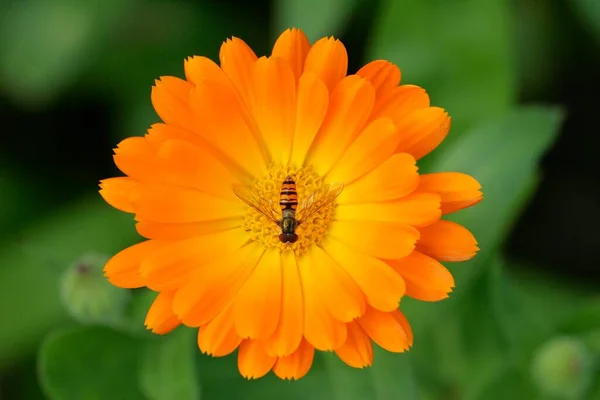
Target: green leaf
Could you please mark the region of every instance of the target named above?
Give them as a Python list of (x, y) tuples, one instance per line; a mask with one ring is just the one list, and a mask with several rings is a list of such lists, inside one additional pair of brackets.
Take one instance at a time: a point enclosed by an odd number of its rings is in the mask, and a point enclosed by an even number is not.
[(561, 42), (565, 36), (563, 21), (556, 21), (557, 7), (549, 7), (543, 2), (520, 1), (512, 3), (513, 27), (513, 37), (519, 39), (514, 41), (515, 51), (515, 68), (518, 75), (518, 80), (521, 90), (521, 97), (532, 98), (548, 98), (548, 89), (551, 88), (557, 76), (561, 75), (561, 61), (564, 57), (561, 46), (556, 44)]
[(15, 229), (22, 224), (24, 219), (31, 215), (32, 211), (42, 205), (41, 198), (38, 194), (33, 182), (26, 175), (21, 173), (12, 165), (0, 161), (0, 191), (1, 195), (0, 218), (0, 236), (5, 236), (12, 237)]
[[(530, 380), (522, 377), (528, 377), (533, 356), (544, 342), (551, 338), (568, 333), (573, 334), (587, 332), (598, 324), (598, 305), (589, 299), (589, 295), (576, 294), (573, 288), (565, 287), (563, 283), (538, 276), (516, 276), (509, 271), (507, 262), (497, 256), (490, 262), (490, 266), (471, 287), (471, 292), (481, 292), (462, 302), (460, 311), (463, 315), (465, 338), (466, 342), (488, 343), (496, 336), (496, 354), (489, 354), (483, 358), (503, 361), (489, 379), (481, 381), (484, 385), (473, 385), (479, 381), (475, 378), (484, 363), (476, 359), (482, 355), (481, 349), (472, 349), (467, 355), (470, 363), (475, 369), (467, 372), (463, 379), (468, 391), (464, 398), (509, 398), (508, 393), (513, 393), (519, 397), (532, 398), (536, 396), (524, 395), (533, 391)], [(495, 322), (498, 328), (487, 332), (477, 327), (486, 320)], [(499, 380), (505, 375), (521, 377), (517, 379), (510, 379), (511, 384), (501, 390)], [(475, 303), (480, 307), (480, 311), (468, 311)], [(580, 336), (582, 343), (586, 342), (586, 336)], [(582, 374), (585, 369), (582, 363)], [(477, 319), (472, 316), (481, 315)], [(503, 364), (505, 371), (501, 373)]]
[[(503, 360), (503, 347), (509, 340), (502, 337), (498, 320), (481, 317), (489, 315), (491, 306), (487, 276), (483, 273), (495, 257), (516, 216), (532, 193), (537, 181), (537, 168), (539, 159), (555, 137), (560, 120), (560, 113), (557, 109), (538, 107), (526, 107), (514, 111), (503, 117), (472, 130), (463, 135), (432, 164), (431, 171), (460, 171), (474, 176), (483, 186), (484, 200), (474, 207), (450, 215), (450, 219), (457, 221), (473, 231), (481, 249), (480, 253), (471, 261), (457, 265), (447, 265), (455, 277), (456, 287), (450, 298), (438, 305), (412, 301), (403, 301), (403, 310), (410, 322), (419, 340), (411, 351), (415, 356), (415, 366), (419, 379), (443, 379), (438, 390), (445, 390), (445, 385), (454, 385), (468, 375), (471, 365), (481, 365), (476, 371), (478, 386), (485, 385), (505, 365), (494, 361)], [(475, 363), (468, 361), (469, 354), (481, 355)], [(469, 342), (481, 344), (482, 348), (473, 348)], [(472, 321), (474, 325), (466, 326), (462, 320)]]
[(2, 399), (44, 400), (49, 400), (43, 392), (39, 382), (37, 370), (37, 358), (33, 355), (17, 365), (11, 366), (10, 370), (3, 371), (2, 383), (0, 385), (0, 391), (2, 394)]
[(590, 391), (589, 398), (589, 400), (600, 400), (600, 370), (598, 374), (597, 372), (597, 375), (595, 383)]
[(583, 333), (589, 331), (600, 330), (600, 299), (596, 298), (593, 298), (588, 300), (572, 311), (566, 320), (561, 325), (561, 331), (574, 334)]
[(473, 232), (479, 243), (481, 250), (472, 261), (451, 269), (456, 279), (459, 293), (462, 283), (469, 279), (472, 273), (477, 273), (482, 265), (488, 264), (490, 256), (498, 250), (520, 211), (533, 193), (537, 182), (537, 172), (539, 160), (556, 137), (561, 120), (561, 114), (559, 109), (533, 106), (518, 109), (502, 117), (471, 130), (456, 140), (453, 146), (441, 154), (431, 168), (435, 171), (458, 171), (473, 175), (481, 184), (485, 199), (474, 207), (450, 215), (449, 218), (464, 225)]
[(124, 314), (123, 323), (121, 327), (130, 333), (149, 338), (156, 336), (154, 334), (145, 328), (145, 321), (147, 313), (157, 296), (157, 293), (146, 288), (141, 288), (133, 290), (131, 299), (128, 303)]
[(324, 354), (325, 360), (333, 391), (331, 398), (336, 400), (355, 399), (372, 399), (376, 400), (399, 399), (411, 400), (419, 398), (411, 363), (411, 355), (390, 353), (374, 345), (374, 366), (360, 370), (348, 367), (335, 354)]
[(245, 399), (278, 400), (282, 399), (293, 400), (313, 399), (318, 400), (331, 400), (332, 393), (328, 374), (321, 354), (315, 354), (313, 365), (308, 374), (299, 381), (290, 382), (281, 380), (270, 373), (266, 376), (257, 380), (246, 380), (239, 374), (237, 364), (237, 353), (226, 357), (216, 358), (202, 355), (199, 359), (199, 374), (201, 381), (203, 399), (236, 399), (241, 398)]
[(457, 383), (468, 367), (468, 362), (465, 356), (462, 344), (463, 327), (459, 318), (459, 311), (455, 310), (451, 313), (442, 314), (442, 304), (434, 304), (422, 302), (406, 297), (402, 302), (402, 309), (412, 326), (416, 340), (414, 345), (410, 352), (418, 382), (427, 384), (422, 386), (421, 390), (427, 391), (431, 398), (436, 399), (450, 392), (454, 393), (461, 390)]
[(7, 307), (2, 311), (3, 322), (0, 326), (0, 365), (8, 363), (13, 359), (33, 350), (33, 348), (47, 331), (66, 318), (66, 313), (61, 304), (59, 294), (59, 281), (62, 271), (83, 255), (91, 251), (112, 254), (133, 243), (138, 238), (131, 216), (113, 209), (102, 200), (99, 195), (94, 194), (93, 198), (83, 199), (79, 202), (69, 204), (63, 209), (55, 210), (52, 216), (42, 220), (20, 234), (19, 244), (13, 242), (0, 249), (0, 298), (0, 304), (18, 304), (18, 307)]
[(596, 0), (575, 0), (570, 2), (577, 12), (584, 23), (587, 24), (588, 28), (596, 35), (596, 39), (600, 42), (600, 3)]
[(43, 387), (50, 399), (63, 400), (89, 400), (122, 399), (132, 400), (145, 398), (139, 390), (136, 376), (141, 342), (129, 336), (104, 327), (91, 327), (84, 329), (80, 328), (51, 335), (43, 342), (39, 356), (39, 366), (40, 380)]
[[(524, 361), (528, 360), (530, 354), (537, 345), (555, 332), (562, 315), (549, 308), (542, 314), (537, 304), (531, 300), (508, 272), (506, 263), (498, 256), (491, 263), (490, 268), (487, 272), (487, 286), (491, 302), (491, 308), (492, 314), (497, 321), (503, 336), (508, 344), (505, 354), (506, 357), (511, 357), (516, 360)], [(540, 292), (531, 294), (537, 297), (547, 297)]]
[[(475, 206), (450, 215), (447, 218), (461, 223), (474, 233), (479, 243), (480, 251), (473, 260), (457, 265), (448, 265), (456, 279), (456, 288), (450, 299), (445, 301), (441, 307), (452, 307), (460, 297), (468, 292), (464, 287), (483, 271), (482, 267), (488, 265), (500, 247), (519, 212), (535, 189), (538, 178), (537, 169), (539, 160), (556, 136), (561, 119), (561, 114), (557, 108), (530, 106), (515, 110), (502, 117), (473, 129), (466, 133), (429, 165), (428, 171), (457, 171), (472, 175), (481, 183), (484, 196), (483, 201)], [(428, 323), (436, 320), (440, 307), (433, 307), (429, 304), (407, 302), (405, 312), (417, 332), (422, 328), (425, 332), (430, 329)]]
[(354, 8), (361, 0), (275, 0), (275, 34), (278, 35), (286, 29), (295, 27), (303, 30), (303, 31), (312, 42), (324, 36), (339, 35), (348, 21)]
[(535, 319), (537, 323), (549, 330), (577, 334), (594, 327), (594, 321), (598, 321), (597, 317), (590, 319), (597, 310), (597, 302), (594, 298), (595, 293), (572, 283), (568, 285), (561, 279), (547, 272), (540, 272), (541, 268), (536, 268), (535, 273), (533, 266), (513, 262), (509, 264), (512, 277), (511, 287), (520, 294), (517, 307), (523, 308), (527, 304), (530, 312), (530, 318)]
[[(446, 385), (457, 385), (452, 389), (459, 393), (459, 398), (470, 399), (486, 398), (481, 395), (489, 391), (489, 387), (497, 385), (498, 377), (512, 373), (523, 366), (527, 366), (533, 350), (543, 341), (555, 332), (559, 316), (546, 311), (541, 316), (536, 304), (528, 300), (507, 273), (504, 261), (496, 255), (490, 262), (490, 266), (483, 273), (478, 275), (469, 287), (463, 287), (464, 294), (461, 299), (459, 307), (455, 307), (452, 313), (437, 316), (436, 324), (444, 327), (443, 331), (433, 336), (435, 347), (432, 354), (427, 354), (427, 358), (421, 359), (422, 368), (432, 364), (433, 360), (439, 359), (438, 367)], [(421, 346), (430, 346), (429, 342), (421, 341)]]
[(424, 1), (415, 0), (407, 1), (383, 0), (378, 17), (375, 22), (368, 52), (368, 59), (388, 59), (401, 67), (404, 82), (421, 86), (429, 92), (433, 104), (447, 109), (453, 118), (453, 133), (457, 137), (468, 129), (489, 118), (501, 115), (509, 109), (516, 96), (516, 84), (512, 56), (511, 18), (508, 0), (481, 1), (477, 0), (451, 1), (442, 0)]
[(180, 328), (165, 336), (147, 341), (144, 350), (142, 358), (139, 379), (141, 388), (146, 397), (151, 400), (169, 400), (173, 399), (184, 400), (193, 400), (200, 399), (200, 388), (197, 376), (195, 362), (195, 354), (198, 350), (195, 339), (197, 330), (186, 328)]
[(0, 16), (0, 79), (6, 91), (19, 101), (38, 103), (43, 103), (48, 101), (67, 85), (74, 81), (95, 58), (94, 54), (104, 43), (113, 28), (130, 5), (129, 1), (108, 0), (88, 0), (75, 2), (67, 0), (24, 0), (12, 2), (10, 7), (3, 7)]
[(234, 398), (270, 400), (279, 400), (283, 398), (287, 400), (357, 400), (372, 399), (376, 400), (399, 399), (418, 399), (417, 390), (411, 365), (411, 354), (392, 354), (374, 346), (374, 363), (372, 367), (359, 370), (347, 366), (333, 354), (316, 352), (312, 367), (306, 376), (298, 381), (284, 381), (276, 377), (272, 373), (258, 380), (248, 381), (241, 377), (238, 371), (236, 361), (237, 355), (220, 358), (201, 357), (199, 367), (204, 399), (221, 398), (225, 399)]
[(588, 330), (580, 335), (580, 338), (585, 345), (593, 352), (595, 353), (597, 358), (596, 362), (598, 371), (597, 372), (600, 379), (600, 329), (596, 329), (594, 330)]
[(520, 371), (513, 369), (507, 369), (501, 374), (500, 374), (491, 382), (476, 396), (472, 397), (472, 399), (483, 400), (495, 400), (518, 399), (539, 399), (538, 394), (533, 387), (525, 375)]
[(457, 319), (460, 333), (458, 343), (462, 351), (463, 369), (455, 378), (460, 382), (461, 398), (469, 399), (476, 398), (475, 394), (492, 381), (502, 371), (510, 367), (512, 363), (511, 355), (508, 349), (509, 342), (503, 335), (498, 319), (494, 312), (487, 276), (484, 274), (477, 277), (475, 282), (468, 288), (462, 288), (468, 290), (460, 306), (456, 308), (456, 312), (446, 316), (440, 323), (445, 324), (448, 319)]

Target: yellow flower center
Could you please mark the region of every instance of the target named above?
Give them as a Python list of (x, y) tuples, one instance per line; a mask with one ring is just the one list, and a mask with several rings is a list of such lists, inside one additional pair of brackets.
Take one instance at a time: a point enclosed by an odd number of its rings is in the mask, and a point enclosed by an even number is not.
[[(319, 210), (305, 219), (299, 220), (300, 224), (295, 231), (299, 239), (294, 243), (284, 243), (280, 241), (279, 236), (281, 228), (255, 209), (249, 208), (245, 217), (244, 228), (249, 234), (252, 240), (259, 242), (266, 248), (277, 247), (282, 251), (290, 249), (295, 253), (296, 257), (303, 255), (310, 246), (319, 244), (327, 233), (330, 222), (334, 217), (335, 201), (324, 206)], [(271, 165), (268, 169), (267, 177), (257, 179), (253, 184), (253, 189), (264, 199), (271, 202), (272, 206), (276, 211), (276, 215), (281, 219), (281, 209), (279, 205), (282, 184), (287, 176), (291, 176), (295, 182), (298, 201), (297, 214), (301, 215), (304, 201), (311, 193), (324, 185), (323, 178), (314, 173), (310, 166), (299, 168), (289, 166)]]

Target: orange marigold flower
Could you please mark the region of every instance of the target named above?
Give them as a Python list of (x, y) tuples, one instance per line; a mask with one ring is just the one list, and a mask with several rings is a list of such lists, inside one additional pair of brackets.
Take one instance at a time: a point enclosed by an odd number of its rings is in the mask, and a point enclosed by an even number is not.
[(258, 378), (272, 370), (282, 379), (298, 379), (310, 370), (315, 350), (334, 351), (346, 364), (360, 369), (373, 362), (372, 342), (391, 352), (405, 352), (413, 343), (411, 328), (398, 307), (404, 294), (427, 302), (446, 298), (454, 285), (452, 276), (438, 261), (460, 261), (472, 258), (478, 249), (471, 233), (460, 225), (441, 219), (442, 215), (467, 207), (481, 200), (480, 186), (472, 177), (458, 173), (417, 174), (416, 161), (434, 149), (447, 135), (451, 121), (444, 109), (432, 107), (423, 88), (400, 84), (400, 69), (387, 61), (374, 61), (347, 77), (347, 53), (341, 41), (326, 37), (311, 45), (300, 29), (286, 30), (276, 41), (271, 56), (258, 58), (242, 40), (234, 38), (221, 45), (220, 67), (208, 58), (195, 56), (184, 61), (185, 79), (162, 77), (152, 89), (152, 104), (163, 122), (153, 125), (144, 137), (125, 138), (115, 151), (115, 163), (128, 176), (102, 180), (100, 192), (106, 201), (119, 210), (135, 214), (138, 232), (148, 240), (119, 252), (105, 265), (105, 274), (114, 285), (125, 288), (147, 287), (159, 293), (146, 318), (147, 328), (162, 335), (181, 324), (199, 328), (198, 344), (201, 351), (219, 357), (238, 351), (238, 366), (243, 377)]

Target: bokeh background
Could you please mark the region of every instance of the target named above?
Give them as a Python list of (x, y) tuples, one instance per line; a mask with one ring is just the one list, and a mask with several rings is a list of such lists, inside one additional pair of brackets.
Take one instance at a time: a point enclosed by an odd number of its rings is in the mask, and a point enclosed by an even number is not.
[[(0, 0), (0, 300), (0, 399), (110, 399), (114, 400), (273, 399), (600, 399), (600, 232), (600, 177), (598, 165), (598, 112), (600, 105), (600, 1), (590, 0), (274, 0), (268, 1)], [(457, 279), (452, 298), (435, 304), (403, 300), (402, 308), (412, 324), (416, 337), (413, 349), (404, 355), (376, 351), (374, 367), (356, 372), (329, 354), (319, 354), (309, 375), (298, 382), (282, 382), (271, 376), (250, 383), (238, 376), (235, 356), (216, 360), (198, 353), (193, 330), (181, 328), (163, 338), (144, 332), (144, 313), (153, 296), (150, 292), (117, 290), (104, 283), (100, 270), (106, 257), (139, 240), (131, 217), (110, 208), (97, 193), (97, 180), (119, 174), (112, 163), (112, 148), (124, 137), (143, 134), (158, 119), (150, 104), (150, 87), (160, 75), (183, 76), (183, 58), (196, 54), (217, 59), (221, 41), (233, 35), (243, 38), (259, 55), (267, 54), (280, 31), (293, 26), (303, 29), (312, 41), (327, 35), (339, 36), (348, 48), (351, 73), (372, 59), (388, 59), (401, 66), (404, 82), (421, 86), (429, 92), (433, 105), (445, 107), (454, 118), (448, 141), (420, 163), (421, 171), (465, 171), (483, 183), (485, 201), (453, 217), (474, 231), (483, 250), (470, 263), (447, 264)]]

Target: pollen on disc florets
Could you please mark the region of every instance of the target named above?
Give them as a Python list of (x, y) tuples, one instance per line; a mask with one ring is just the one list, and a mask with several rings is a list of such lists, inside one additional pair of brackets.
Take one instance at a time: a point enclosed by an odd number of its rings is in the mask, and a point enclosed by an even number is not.
[[(299, 257), (312, 245), (317, 245), (321, 242), (328, 230), (329, 222), (333, 219), (335, 206), (335, 202), (325, 206), (308, 218), (304, 220), (296, 230), (298, 241), (292, 244), (283, 244), (278, 237), (281, 232), (280, 227), (252, 208), (248, 209), (245, 217), (244, 228), (250, 235), (252, 240), (259, 242), (266, 248), (277, 247), (282, 251), (290, 249)], [(298, 168), (289, 166), (271, 165), (268, 169), (268, 175), (255, 180), (252, 185), (258, 194), (266, 200), (270, 200), (280, 217), (279, 199), (281, 186), (287, 176), (291, 176), (295, 180), (298, 199), (298, 206), (297, 211), (301, 210), (303, 200), (306, 196), (319, 188), (325, 183), (323, 178), (314, 173), (310, 166)]]

